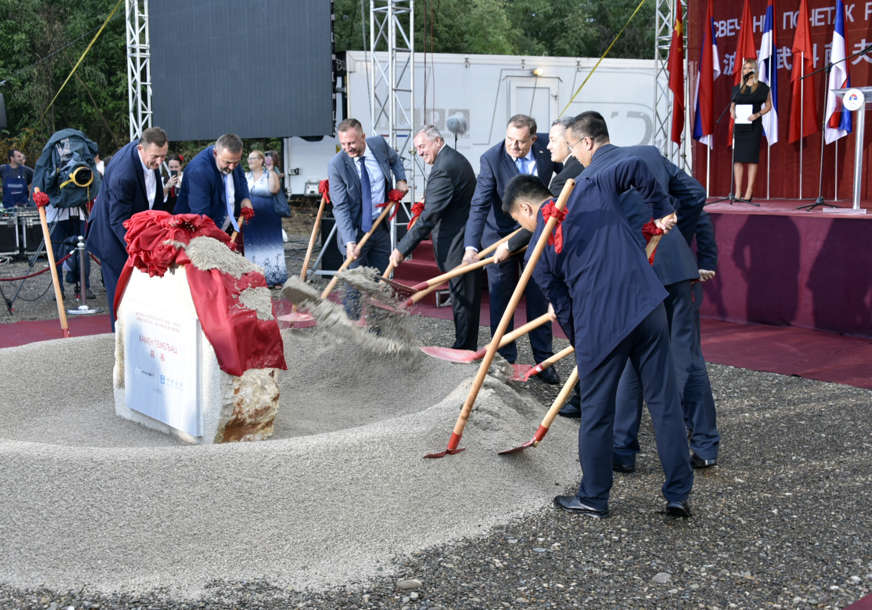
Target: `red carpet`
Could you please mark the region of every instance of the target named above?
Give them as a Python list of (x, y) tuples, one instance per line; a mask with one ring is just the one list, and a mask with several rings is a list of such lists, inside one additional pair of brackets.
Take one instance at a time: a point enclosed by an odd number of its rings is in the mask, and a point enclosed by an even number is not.
[[(796, 376), (872, 389), (872, 339), (848, 337), (823, 331), (816, 331), (794, 327), (731, 323), (713, 319), (704, 319), (702, 323), (703, 350), (707, 361), (749, 369)], [(24, 321), (0, 326), (0, 348), (63, 337), (57, 320), (36, 321)], [(109, 325), (108, 315), (69, 318), (72, 337), (108, 333)], [(451, 307), (436, 308), (429, 305), (420, 305), (413, 308), (413, 313), (443, 319), (451, 319)], [(488, 325), (488, 314), (486, 304), (482, 309), (481, 324)], [(519, 323), (525, 322), (522, 306), (516, 316)], [(562, 336), (558, 328), (555, 333)]]

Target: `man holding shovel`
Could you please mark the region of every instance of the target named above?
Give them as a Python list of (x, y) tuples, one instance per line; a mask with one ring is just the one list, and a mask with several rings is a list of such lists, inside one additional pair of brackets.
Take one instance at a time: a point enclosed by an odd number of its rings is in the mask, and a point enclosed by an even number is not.
[[(426, 185), (424, 210), (391, 254), (391, 263), (398, 266), (432, 231), (432, 237), (436, 261), (441, 271), (445, 272), (461, 263), (464, 252), (464, 231), (476, 182), (474, 171), (465, 157), (447, 145), (435, 126), (429, 125), (418, 131), (414, 138), (414, 143), (417, 153), (427, 164), (432, 166)], [(481, 298), (480, 271), (476, 270), (465, 274), (449, 281), (455, 329), (454, 349), (477, 350)]]
[[(358, 247), (358, 241), (373, 228), (373, 222), (380, 214), (379, 205), (386, 201), (392, 173), (396, 181), (396, 190), (407, 191), (406, 177), (401, 159), (381, 136), (371, 136), (367, 139), (360, 122), (352, 117), (342, 121), (337, 128), (339, 142), (342, 148), (328, 163), (329, 192), (337, 228), (338, 248), (354, 261), (348, 268), (363, 266), (374, 267), (383, 273), (388, 266), (390, 253), (390, 238), (387, 223), (381, 222), (363, 247)], [(349, 317), (355, 319), (360, 317), (359, 292), (348, 287), (343, 304)]]
[[(544, 186), (550, 182), (555, 166), (543, 140), (538, 138), (536, 121), (531, 117), (520, 114), (509, 118), (505, 139), (485, 152), (480, 159), (480, 170), (465, 231), (465, 248), (464, 263), (475, 262), (478, 250), (491, 245), (517, 229), (517, 223), (503, 211), (501, 197), (509, 181), (517, 175), (532, 175)], [(521, 261), (517, 256), (508, 260), (487, 266), (491, 332), (495, 332), (521, 274)], [(551, 323), (530, 332), (529, 337), (534, 360), (539, 363), (553, 355)], [(527, 320), (532, 320), (547, 312), (547, 301), (535, 284), (530, 282), (525, 292)], [(514, 342), (501, 348), (499, 352), (510, 364), (517, 360), (517, 347)], [(559, 384), (559, 377), (552, 366), (539, 373), (540, 380), (550, 384)], [(515, 327), (511, 323), (506, 330), (510, 331)]]
[[(619, 194), (632, 187), (652, 209), (657, 227), (666, 231), (675, 224), (669, 199), (641, 160), (629, 158), (589, 177), (587, 170), (579, 178), (562, 223), (557, 226), (532, 275), (553, 306), (562, 327), (574, 340), (581, 391), (582, 412), (579, 433), (579, 457), (583, 473), (578, 493), (553, 499), (558, 508), (598, 519), (608, 515), (608, 501), (612, 480), (612, 434), (618, 382), (628, 358), (639, 368), (645, 396), (655, 427), (658, 452), (667, 478), (661, 490), (667, 501), (666, 514), (685, 518), (691, 514), (687, 501), (693, 482), (679, 392), (669, 350), (669, 333), (663, 301), (667, 294), (638, 243), (621, 206)], [(550, 201), (551, 195), (539, 181), (524, 175), (510, 181), (503, 198), (503, 209), (538, 239), (547, 217), (562, 217)], [(587, 148), (596, 142), (585, 142)]]

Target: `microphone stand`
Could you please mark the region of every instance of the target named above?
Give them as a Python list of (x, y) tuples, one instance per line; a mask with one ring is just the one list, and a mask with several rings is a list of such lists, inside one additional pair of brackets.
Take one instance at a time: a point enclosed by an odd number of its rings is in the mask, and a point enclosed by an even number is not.
[[(822, 194), (825, 136), (827, 123), (826, 106), (824, 106), (823, 118), (821, 132), (820, 156), (819, 167), (819, 191), (817, 199), (812, 203), (799, 206), (795, 209), (800, 210), (812, 211), (819, 206), (825, 206), (825, 201)], [(872, 43), (869, 46), (834, 63), (826, 63), (821, 68), (813, 71), (808, 74), (803, 76), (802, 80), (823, 71), (827, 72), (824, 81), (824, 102), (826, 105), (826, 100), (829, 89), (829, 80), (831, 69), (840, 62), (846, 62), (855, 57), (869, 53), (872, 49)], [(863, 134), (855, 134), (855, 137), (863, 137)]]

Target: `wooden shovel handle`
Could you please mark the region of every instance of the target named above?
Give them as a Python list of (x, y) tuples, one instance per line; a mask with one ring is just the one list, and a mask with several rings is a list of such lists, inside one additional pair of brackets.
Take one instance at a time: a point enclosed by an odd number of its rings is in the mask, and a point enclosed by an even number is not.
[[(231, 235), (230, 242), (234, 244), (237, 240), (239, 233), (239, 231), (234, 231)], [(244, 221), (244, 216), (240, 215), (237, 221), (237, 226), (241, 227)]]
[[(508, 325), (513, 316), (516, 309), (532, 276), (533, 271), (557, 223), (557, 217), (552, 215), (548, 220), (520, 277), (504, 313), (482, 360), (476, 376), (456, 422), (449, 445), (449, 449), (456, 449), (473, 406)], [(575, 180), (568, 178), (555, 205), (558, 211), (565, 210), (568, 199), (575, 186)]]
[(543, 428), (547, 430), (550, 426), (560, 410), (565, 405), (579, 380), (578, 369), (576, 365), (549, 409), (543, 419), (540, 426), (540, 430)]
[[(55, 297), (59, 319), (62, 331), (64, 337), (70, 337), (70, 332), (60, 286), (50, 233), (48, 226), (45, 208), (39, 205), (38, 209), (45, 245), (47, 258), (49, 263)], [(110, 302), (109, 307), (114, 306)], [(86, 289), (81, 286), (81, 290)]]
[[(438, 287), (447, 281), (471, 271), (474, 271), (494, 262), (494, 256), (489, 257), (466, 265), (460, 265), (440, 275), (430, 279), (422, 284), (427, 286), (414, 293), (403, 305), (410, 306), (418, 302), (428, 295), (435, 291)], [(515, 254), (525, 251), (526, 245), (522, 249), (518, 250)]]
[(389, 279), (394, 270), (396, 269), (397, 265), (395, 265), (393, 261), (390, 261), (388, 266), (382, 276), (383, 279)]
[(476, 258), (482, 260), (486, 256), (497, 249), (499, 246), (508, 241), (523, 229), (519, 228), (514, 231), (508, 235), (495, 242), (477, 253)]
[[(361, 239), (356, 246), (362, 249), (378, 227), (388, 215), (391, 211), (400, 202), (394, 202), (393, 205), (389, 205), (385, 206), (380, 214), (373, 223), (371, 228)], [(340, 273), (346, 270), (355, 259), (352, 257), (347, 257), (343, 263), (333, 276), (328, 284), (322, 292), (320, 296), (321, 299), (326, 299), (335, 287), (338, 282)]]
[(549, 313), (545, 313), (504, 335), (500, 343), (500, 347), (503, 347), (546, 323), (552, 320)]
[(310, 237), (300, 274), (301, 281), (305, 282), (308, 268), (312, 253), (313, 253), (315, 243), (321, 225), (322, 217), (326, 207), (327, 200), (326, 196), (322, 195), (319, 207)]

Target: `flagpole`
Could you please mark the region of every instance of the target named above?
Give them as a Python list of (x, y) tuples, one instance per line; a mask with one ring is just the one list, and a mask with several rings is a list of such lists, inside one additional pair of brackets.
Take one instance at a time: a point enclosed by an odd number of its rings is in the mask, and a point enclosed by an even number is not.
[(766, 199), (769, 200), (770, 198), (770, 187), (771, 165), (771, 144), (767, 143), (767, 194)]
[(803, 163), (803, 151), (805, 142), (804, 127), (804, 113), (805, 109), (804, 100), (804, 77), (804, 57), (805, 53), (804, 50), (801, 54), (801, 76), (800, 80), (801, 118), (800, 134), (799, 157), (799, 200), (802, 201), (803, 173), (804, 166)]
[(838, 200), (838, 150), (839, 148), (838, 143), (839, 139), (835, 141), (834, 172), (834, 202)]
[(707, 198), (710, 197), (710, 157), (711, 149), (709, 145), (706, 145), (706, 153), (707, 151), (706, 158), (707, 163), (706, 174), (706, 194)]

